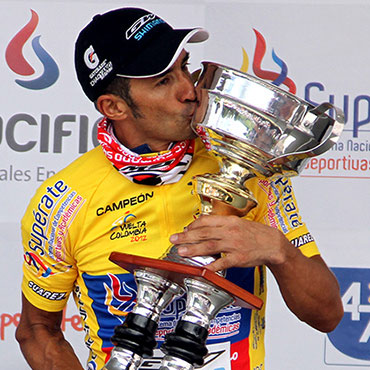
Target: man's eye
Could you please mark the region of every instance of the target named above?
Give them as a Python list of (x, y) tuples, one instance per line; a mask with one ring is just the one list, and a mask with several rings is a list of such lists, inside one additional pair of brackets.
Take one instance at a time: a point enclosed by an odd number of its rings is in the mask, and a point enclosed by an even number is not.
[(164, 85), (168, 84), (169, 80), (169, 78), (165, 78), (161, 79), (158, 83), (158, 85)]

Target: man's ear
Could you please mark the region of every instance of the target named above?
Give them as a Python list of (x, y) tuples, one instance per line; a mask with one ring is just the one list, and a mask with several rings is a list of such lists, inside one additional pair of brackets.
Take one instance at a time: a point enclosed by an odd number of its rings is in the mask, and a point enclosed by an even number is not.
[(129, 112), (129, 108), (127, 104), (123, 99), (118, 96), (111, 94), (106, 94), (98, 97), (96, 102), (96, 106), (100, 113), (106, 117), (112, 120), (121, 120), (127, 117)]

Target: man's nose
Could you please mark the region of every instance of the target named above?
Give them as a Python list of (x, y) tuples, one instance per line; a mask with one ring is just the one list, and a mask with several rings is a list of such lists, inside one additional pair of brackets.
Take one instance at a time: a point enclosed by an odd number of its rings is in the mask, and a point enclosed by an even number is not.
[(190, 75), (184, 73), (181, 77), (181, 82), (179, 86), (179, 90), (178, 95), (179, 99), (181, 102), (192, 101), (192, 102), (196, 101), (197, 96), (195, 90), (194, 84), (192, 80)]

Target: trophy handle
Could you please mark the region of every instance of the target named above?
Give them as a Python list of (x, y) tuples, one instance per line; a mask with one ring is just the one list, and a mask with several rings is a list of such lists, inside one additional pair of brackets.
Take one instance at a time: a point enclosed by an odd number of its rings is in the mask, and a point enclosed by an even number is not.
[[(331, 109), (333, 109), (335, 113), (334, 124), (329, 126), (330, 128), (324, 134), (323, 138), (320, 140), (320, 144), (315, 147), (309, 151), (314, 155), (318, 155), (322, 154), (330, 149), (338, 140), (343, 129), (344, 124), (345, 120), (344, 114), (342, 110), (334, 106), (330, 103), (326, 102), (319, 105), (313, 109), (309, 111), (307, 115), (310, 114), (315, 114), (317, 117), (311, 126), (313, 126), (312, 130), (314, 134), (316, 134), (316, 130), (320, 130), (320, 120), (323, 120), (325, 124), (328, 119), (326, 112)], [(316, 123), (318, 124), (316, 129)]]
[[(308, 111), (302, 120), (302, 130), (307, 129), (312, 132), (313, 139), (320, 143), (312, 148), (306, 150), (298, 151), (287, 154), (271, 159), (266, 163), (273, 164), (281, 164), (297, 160), (305, 159), (322, 154), (329, 150), (338, 140), (343, 129), (345, 119), (343, 111), (327, 102), (321, 104), (314, 108)], [(330, 117), (325, 113), (332, 108), (335, 113), (335, 119)], [(330, 121), (333, 121), (332, 125)]]

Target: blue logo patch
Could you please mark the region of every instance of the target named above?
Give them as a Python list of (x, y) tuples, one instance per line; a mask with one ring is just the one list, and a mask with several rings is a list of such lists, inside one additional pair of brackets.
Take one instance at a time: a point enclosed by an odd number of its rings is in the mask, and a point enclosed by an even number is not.
[(331, 268), (339, 281), (344, 311), (344, 317), (336, 329), (332, 332), (328, 334), (328, 338), (334, 347), (343, 354), (358, 360), (370, 361), (370, 269), (356, 268)]

